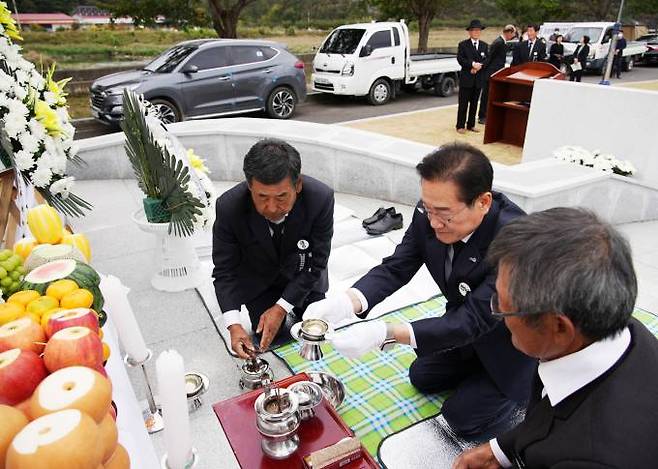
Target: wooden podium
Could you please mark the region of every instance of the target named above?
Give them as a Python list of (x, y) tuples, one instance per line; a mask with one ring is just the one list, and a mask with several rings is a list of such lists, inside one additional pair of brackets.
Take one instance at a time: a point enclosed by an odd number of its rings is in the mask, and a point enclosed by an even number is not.
[(490, 76), (486, 124), (484, 138), (484, 143), (500, 142), (523, 147), (532, 95), (534, 81), (540, 79), (552, 79), (565, 80), (565, 75), (552, 65), (545, 62), (530, 62), (521, 65), (502, 69)]

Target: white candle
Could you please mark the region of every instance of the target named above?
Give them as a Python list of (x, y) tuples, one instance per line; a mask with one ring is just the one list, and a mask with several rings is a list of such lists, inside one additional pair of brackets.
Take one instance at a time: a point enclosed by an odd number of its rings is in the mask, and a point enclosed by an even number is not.
[(183, 359), (179, 353), (173, 350), (168, 350), (161, 353), (156, 361), (158, 388), (164, 423), (164, 434), (168, 465), (170, 469), (184, 469), (192, 454), (188, 409), (186, 396)]
[(109, 275), (102, 278), (100, 284), (100, 288), (103, 294), (105, 301), (105, 310), (117, 328), (118, 334), (125, 351), (129, 357), (137, 362), (142, 362), (148, 357), (148, 350), (133, 311), (128, 300), (128, 296), (129, 289), (116, 277)]

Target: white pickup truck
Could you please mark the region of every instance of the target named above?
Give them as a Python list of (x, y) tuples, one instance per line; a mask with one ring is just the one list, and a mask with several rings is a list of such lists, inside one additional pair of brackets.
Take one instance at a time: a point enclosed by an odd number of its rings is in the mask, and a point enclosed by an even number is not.
[[(564, 52), (565, 56), (573, 53), (584, 35), (590, 36), (590, 51), (585, 69), (601, 73), (605, 68), (609, 50), (614, 22), (578, 22), (576, 23), (545, 23), (540, 29), (540, 35), (548, 40), (554, 29), (558, 28), (563, 36)], [(646, 46), (640, 43), (627, 40), (627, 45), (623, 52), (623, 69), (629, 72), (640, 59), (646, 50)]]
[(379, 22), (344, 25), (333, 30), (323, 42), (313, 61), (312, 87), (314, 91), (339, 95), (366, 96), (372, 105), (381, 105), (387, 103), (403, 87), (410, 90), (420, 86), (425, 89), (434, 88), (436, 94), (442, 96), (450, 96), (457, 86), (460, 67), (454, 54), (427, 54), (411, 55), (408, 28), (404, 21), (399, 22)]

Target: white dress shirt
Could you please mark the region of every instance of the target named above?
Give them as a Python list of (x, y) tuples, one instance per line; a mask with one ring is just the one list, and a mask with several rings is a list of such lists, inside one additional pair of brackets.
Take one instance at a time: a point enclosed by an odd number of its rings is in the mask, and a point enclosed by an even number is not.
[[(612, 337), (598, 341), (579, 351), (554, 360), (540, 362), (538, 366), (538, 373), (544, 388), (542, 392), (542, 398), (548, 396), (551, 406), (554, 407), (571, 395), (596, 379), (610, 369), (621, 357), (629, 347), (631, 338), (629, 329), (625, 328), (622, 332)], [(511, 463), (494, 438), (490, 442), (491, 449), (502, 468), (512, 467)]]
[[(230, 327), (232, 325), (241, 323), (239, 310), (231, 310), (224, 313), (223, 316), (224, 324), (226, 328)], [(291, 304), (282, 297), (275, 303), (280, 306), (289, 314), (294, 309), (294, 305)], [(285, 221), (287, 214), (283, 218), (277, 221), (271, 222), (277, 225)], [(274, 233), (268, 223), (268, 227), (271, 237)]]

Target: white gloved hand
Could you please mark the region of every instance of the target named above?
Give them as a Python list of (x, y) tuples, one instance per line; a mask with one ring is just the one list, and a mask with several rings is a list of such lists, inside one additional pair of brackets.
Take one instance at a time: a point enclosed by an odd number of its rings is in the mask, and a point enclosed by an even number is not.
[(358, 319), (354, 313), (354, 307), (351, 299), (347, 293), (343, 293), (325, 298), (325, 299), (312, 303), (307, 307), (302, 317), (303, 320), (312, 319), (321, 319), (330, 324), (337, 324), (347, 319)]
[(368, 352), (378, 349), (386, 339), (387, 331), (386, 324), (382, 319), (373, 321), (361, 322), (335, 333), (331, 339), (332, 346), (340, 353), (349, 358), (357, 359)]

